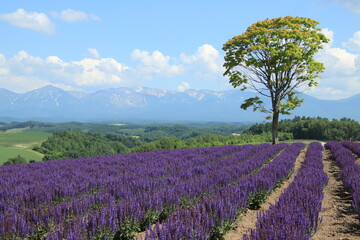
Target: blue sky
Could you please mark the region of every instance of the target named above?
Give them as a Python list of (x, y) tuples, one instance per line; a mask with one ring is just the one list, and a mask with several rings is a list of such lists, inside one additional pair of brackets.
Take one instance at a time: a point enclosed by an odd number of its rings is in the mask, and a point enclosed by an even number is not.
[(194, 0), (171, 1), (167, 0), (99, 1), (87, 0), (67, 1), (24, 1), (12, 0), (1, 4), (0, 15), (0, 88), (4, 88), (17, 92), (24, 92), (50, 84), (69, 90), (95, 91), (103, 88), (128, 87), (147, 87), (183, 91), (189, 88), (197, 89), (223, 90), (232, 88), (223, 74), (223, 56), (222, 45), (229, 39), (244, 32), (253, 23), (264, 19), (292, 15), (312, 18), (320, 22), (319, 26), (331, 40), (317, 56), (317, 59), (324, 62), (327, 69), (322, 75), (319, 86), (307, 92), (316, 97), (328, 99), (339, 99), (360, 93), (360, 0), (305, 0), (301, 1), (285, 0), (254, 0), (250, 1), (228, 0), (217, 1), (211, 0)]

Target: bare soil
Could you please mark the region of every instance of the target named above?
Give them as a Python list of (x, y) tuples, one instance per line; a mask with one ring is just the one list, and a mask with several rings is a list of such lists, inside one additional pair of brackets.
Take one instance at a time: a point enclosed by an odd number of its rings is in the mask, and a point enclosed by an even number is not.
[(355, 163), (359, 165), (360, 165), (360, 157), (356, 155), (356, 162)]
[(301, 165), (305, 158), (305, 150), (302, 151), (296, 160), (294, 168), (290, 178), (285, 181), (279, 188), (275, 189), (267, 199), (261, 206), (260, 210), (252, 210), (248, 209), (246, 213), (240, 215), (239, 219), (235, 223), (233, 228), (230, 232), (225, 235), (224, 240), (239, 240), (243, 239), (243, 235), (250, 233), (250, 230), (256, 228), (257, 216), (258, 213), (267, 211), (269, 209), (270, 205), (274, 205), (279, 199), (281, 195), (284, 191), (291, 183), (296, 175), (301, 166)]
[(352, 200), (351, 195), (344, 187), (340, 177), (340, 169), (332, 158), (329, 150), (324, 150), (323, 154), (324, 172), (329, 176), (329, 182), (324, 191), (324, 198), (322, 202), (322, 210), (320, 214), (322, 221), (319, 226), (319, 229), (311, 239), (314, 240), (360, 240), (360, 222), (359, 215), (356, 213), (351, 205)]

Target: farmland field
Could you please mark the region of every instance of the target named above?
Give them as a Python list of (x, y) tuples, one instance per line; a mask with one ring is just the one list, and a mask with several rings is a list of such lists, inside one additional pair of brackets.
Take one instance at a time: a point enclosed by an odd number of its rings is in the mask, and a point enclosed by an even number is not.
[(23, 129), (18, 129), (8, 132), (4, 133), (0, 133), (0, 166), (10, 158), (13, 158), (19, 155), (25, 158), (26, 161), (33, 160), (38, 161), (42, 161), (43, 155), (35, 151), (31, 150), (31, 146), (39, 144), (47, 139), (51, 134), (47, 133), (37, 132), (22, 132)]
[(36, 144), (39, 144), (44, 141), (51, 135), (50, 133), (38, 132), (8, 132), (4, 133), (0, 133), (0, 146), (22, 147), (23, 148), (29, 147)]
[[(220, 239), (263, 239), (265, 235), (271, 239), (309, 239), (326, 223), (319, 221), (322, 211), (323, 192), (327, 185), (328, 175), (323, 170), (323, 148), (320, 143), (311, 143), (307, 147), (302, 143), (271, 145), (267, 144), (238, 146), (234, 145), (205, 148), (184, 149), (72, 159), (6, 166), (0, 167), (0, 239), (123, 239)], [(287, 185), (281, 191), (277, 200), (266, 211), (262, 211), (252, 227), (243, 232), (236, 232), (234, 223), (241, 221), (247, 208), (260, 213), (264, 201), (283, 185)], [(351, 191), (354, 207), (358, 211), (358, 200), (359, 193), (355, 171), (357, 167), (350, 168), (339, 167), (350, 176), (343, 180)], [(343, 143), (336, 144), (330, 143), (326, 146), (333, 152), (336, 160), (345, 154), (335, 155), (336, 151), (348, 152), (353, 158), (349, 159), (355, 164), (357, 144)], [(235, 235), (230, 238), (225, 234), (235, 228)], [(304, 159), (299, 163), (299, 156)]]
[(30, 160), (41, 161), (43, 156), (39, 153), (31, 150), (30, 149), (26, 149), (14, 147), (6, 147), (0, 146), (0, 166), (10, 158), (13, 158), (19, 155), (23, 157), (28, 161)]

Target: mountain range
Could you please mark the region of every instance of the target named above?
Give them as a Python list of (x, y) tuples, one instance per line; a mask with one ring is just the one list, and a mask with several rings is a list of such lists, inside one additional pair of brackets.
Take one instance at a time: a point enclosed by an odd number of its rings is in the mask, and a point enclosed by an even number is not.
[[(20, 94), (4, 89), (0, 89), (0, 120), (33, 120), (57, 122), (70, 121), (108, 121), (115, 122), (136, 120), (163, 121), (204, 121), (209, 122), (213, 121), (226, 122), (258, 122), (265, 119), (267, 114), (239, 109), (244, 99), (255, 96), (254, 92), (241, 91), (237, 89), (222, 91), (198, 90), (188, 90), (181, 92), (177, 91), (146, 88), (139, 89), (125, 88), (114, 88), (101, 90), (93, 93), (66, 91), (56, 87), (49, 85), (42, 88)], [(305, 99), (304, 103), (285, 118), (296, 116), (323, 117), (339, 119), (343, 117), (354, 119), (360, 122), (360, 112), (358, 108), (360, 104), (360, 94), (341, 100), (323, 100), (301, 93), (301, 97)]]

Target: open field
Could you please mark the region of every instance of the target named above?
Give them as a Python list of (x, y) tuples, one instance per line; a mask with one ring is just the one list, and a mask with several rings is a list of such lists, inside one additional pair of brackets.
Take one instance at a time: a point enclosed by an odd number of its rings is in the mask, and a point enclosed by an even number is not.
[(17, 156), (18, 155), (20, 155), (26, 159), (26, 161), (33, 160), (37, 161), (41, 161), (43, 156), (43, 155), (37, 152), (33, 151), (29, 149), (20, 148), (16, 147), (8, 147), (0, 146), (0, 166), (10, 158), (13, 158)]
[(47, 138), (52, 135), (50, 133), (38, 132), (15, 132), (17, 131), (13, 132), (0, 133), (0, 146), (13, 147), (27, 148), (37, 144), (39, 144), (47, 139)]
[(40, 144), (48, 138), (51, 134), (50, 133), (36, 132), (23, 132), (18, 129), (17, 130), (13, 130), (9, 132), (4, 133), (0, 133), (0, 166), (10, 158), (17, 157), (15, 156), (20, 155), (26, 159), (26, 161), (33, 160), (38, 161), (42, 161), (43, 155), (30, 149), (31, 147), (37, 144)]
[(315, 142), (308, 145), (301, 143), (285, 144), (233, 145), (203, 148), (182, 149), (92, 157), (5, 166), (0, 167), (1, 176), (7, 180), (0, 184), (0, 204), (5, 207), (0, 208), (1, 239), (33, 238), (60, 239), (183, 239), (212, 240), (216, 239), (241, 240), (279, 239), (284, 235), (288, 239), (360, 239), (360, 228), (358, 224), (360, 205), (358, 179), (360, 168), (356, 161), (360, 155), (360, 143), (327, 143), (325, 151), (321, 143)]

